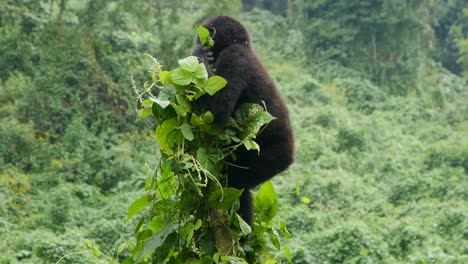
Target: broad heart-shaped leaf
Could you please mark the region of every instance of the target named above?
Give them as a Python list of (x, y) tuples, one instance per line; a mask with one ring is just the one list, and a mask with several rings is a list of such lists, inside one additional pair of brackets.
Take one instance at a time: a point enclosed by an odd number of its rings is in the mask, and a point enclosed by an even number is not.
[(170, 155), (174, 152), (171, 148), (174, 142), (170, 142), (175, 138), (169, 136), (178, 126), (178, 122), (177, 118), (174, 118), (163, 121), (160, 125), (157, 126), (156, 131), (156, 138), (159, 144), (162, 151), (168, 155)]
[(208, 73), (206, 69), (204, 64), (200, 63), (199, 63), (194, 72), (195, 79), (196, 78), (201, 80), (205, 83), (208, 78)]
[(162, 99), (150, 97), (149, 99), (152, 101), (156, 103), (164, 109), (165, 108), (171, 103), (169, 102), (171, 101)]
[(181, 127), (180, 126), (182, 134), (187, 140), (191, 141), (195, 138), (194, 137), (191, 126), (189, 124), (185, 123), (183, 123)]
[(168, 71), (161, 71), (159, 74), (159, 79), (162, 84), (165, 85), (169, 82), (170, 78), (170, 72)]
[(273, 116), (263, 109), (260, 105), (256, 104), (247, 103), (240, 105), (234, 115), (235, 120), (241, 129), (240, 136), (242, 140), (249, 136), (255, 136), (259, 132), (261, 127), (275, 119)]
[(227, 188), (222, 191), (222, 190), (218, 188), (215, 192), (211, 193), (211, 194), (209, 198), (209, 204), (211, 208), (229, 210), (236, 201), (238, 201), (243, 191), (244, 190), (239, 190), (235, 188)]
[(159, 202), (171, 196), (174, 192), (174, 187), (176, 180), (174, 173), (171, 169), (171, 165), (167, 163), (163, 163), (160, 167), (158, 171), (158, 180), (157, 187), (158, 191), (156, 192), (159, 199), (158, 203)]
[(260, 221), (268, 222), (272, 220), (276, 216), (278, 212), (278, 199), (271, 182), (267, 180), (260, 188), (256, 195), (254, 200), (255, 204), (255, 211), (257, 216)]
[(128, 210), (128, 214), (127, 219), (131, 219), (134, 215), (138, 214), (139, 212), (145, 208), (151, 199), (151, 196), (147, 194), (146, 194), (133, 202), (130, 206)]
[(188, 85), (192, 82), (194, 74), (181, 68), (177, 68), (172, 71), (171, 72), (171, 78), (174, 83), (180, 85), (184, 86)]
[(193, 73), (196, 71), (200, 64), (197, 57), (193, 56), (189, 56), (189, 57), (179, 60), (178, 63), (181, 69)]
[(167, 237), (173, 233), (174, 233), (177, 227), (177, 225), (173, 223), (167, 223), (166, 225), (162, 227), (159, 231), (154, 233), (147, 241), (143, 247), (143, 248), (136, 257), (135, 259), (136, 263), (140, 263), (148, 253), (152, 252), (162, 245)]
[(212, 96), (221, 89), (225, 87), (227, 83), (227, 81), (223, 78), (220, 76), (214, 76), (210, 77), (204, 87), (204, 89), (208, 94)]
[(208, 156), (208, 154), (206, 148), (199, 148), (196, 153), (196, 157), (201, 166), (206, 169), (208, 169), (212, 166), (210, 166), (211, 162)]

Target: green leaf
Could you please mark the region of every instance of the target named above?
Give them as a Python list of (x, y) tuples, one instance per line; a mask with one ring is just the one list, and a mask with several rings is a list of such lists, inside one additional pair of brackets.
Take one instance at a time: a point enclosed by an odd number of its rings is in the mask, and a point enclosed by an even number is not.
[(144, 109), (139, 109), (138, 111), (138, 115), (143, 119), (147, 118), (148, 116), (152, 115), (152, 109), (148, 108), (142, 108)]
[(278, 199), (271, 182), (267, 180), (260, 188), (255, 198), (255, 210), (260, 221), (268, 222), (272, 220), (276, 216), (278, 212)]
[(202, 165), (203, 167), (203, 164), (209, 162), (208, 156), (207, 152), (205, 148), (199, 148), (197, 151), (196, 155), (197, 159)]
[(208, 38), (208, 42), (205, 43), (205, 46), (209, 47), (213, 47), (215, 43), (214, 42), (212, 38)]
[(140, 230), (142, 226), (145, 221), (144, 217), (143, 219), (142, 217), (136, 226), (135, 227), (134, 233), (135, 232), (136, 233), (138, 233), (142, 230)]
[(193, 56), (189, 56), (189, 57), (179, 60), (178, 61), (180, 68), (188, 72), (194, 73), (199, 67), (199, 63), (200, 64), (197, 57)]
[(156, 216), (148, 223), (148, 227), (151, 231), (156, 232), (161, 229), (161, 228), (165, 223), (165, 222), (161, 217), (157, 216)]
[(177, 116), (181, 117), (185, 117), (187, 114), (187, 109), (182, 106), (179, 105), (175, 103), (171, 102), (170, 104), (171, 106), (175, 111), (177, 115)]
[(225, 188), (222, 192), (222, 190), (218, 188), (215, 192), (211, 193), (209, 199), (209, 204), (211, 208), (230, 210), (235, 201), (238, 201), (243, 191), (244, 190), (239, 190), (235, 188)]
[(288, 240), (291, 236), (289, 232), (286, 227), (286, 225), (284, 221), (280, 221), (280, 231), (284, 237), (286, 237)]
[[(194, 72), (194, 74), (195, 78), (196, 78), (203, 81), (204, 84), (207, 79), (208, 79), (208, 73), (206, 69), (204, 64), (200, 63), (199, 63)], [(198, 86), (198, 83), (197, 84)]]
[(117, 250), (117, 254), (120, 255), (125, 249), (128, 245), (128, 242), (124, 242), (126, 243), (123, 243), (119, 246)]
[(181, 127), (181, 130), (182, 134), (187, 140), (191, 141), (195, 138), (194, 137), (191, 126), (189, 124), (185, 123), (183, 123)]
[(92, 241), (88, 239), (85, 239), (85, 243), (88, 248), (93, 248), (94, 246)]
[(171, 78), (174, 83), (180, 85), (184, 86), (188, 85), (192, 82), (193, 78), (193, 73), (192, 73), (181, 68), (177, 68), (172, 71), (171, 72)]
[[(230, 256), (221, 256), (221, 258), (222, 262), (220, 262), (220, 264), (223, 263), (236, 264), (247, 264), (247, 262), (245, 260), (238, 257)], [(270, 263), (264, 263), (267, 264), (272, 264)]]
[(242, 235), (245, 235), (243, 236), (250, 234), (252, 231), (252, 229), (248, 223), (244, 221), (240, 215), (236, 214), (237, 219), (239, 223), (239, 227), (241, 231)]
[(200, 125), (204, 123), (203, 120), (194, 113), (193, 112), (190, 119), (190, 123), (193, 125)]
[(280, 250), (281, 247), (280, 242), (279, 234), (275, 231), (277, 230), (271, 229), (268, 233), (270, 236), (270, 240), (271, 238), (272, 243), (277, 250)]
[(186, 237), (186, 244), (188, 245), (190, 244), (193, 237), (194, 231), (199, 229), (202, 225), (202, 221), (201, 219), (197, 219), (196, 223), (189, 222), (184, 225), (181, 230), (181, 235), (182, 237)]
[(142, 108), (151, 108), (153, 103), (151, 100), (147, 99), (143, 101), (141, 105)]
[(240, 134), (242, 140), (248, 137), (253, 137), (258, 134), (262, 126), (270, 122), (275, 119), (273, 116), (263, 109), (260, 105), (256, 104), (247, 103), (240, 105), (234, 115), (234, 119), (238, 125), (241, 129)]
[(204, 89), (208, 94), (212, 96), (221, 89), (225, 87), (227, 83), (227, 81), (223, 78), (220, 76), (214, 76), (210, 77), (204, 87)]
[(202, 227), (203, 222), (202, 221), (201, 219), (197, 219), (197, 220), (194, 226), (194, 230), (198, 230), (201, 226)]
[(183, 107), (186, 112), (191, 112), (192, 107), (191, 106), (189, 102), (187, 100), (185, 96), (181, 95), (177, 95), (176, 98), (178, 104), (182, 107)]
[[(196, 78), (195, 78), (193, 82), (197, 87), (202, 89), (205, 85), (207, 81), (208, 76), (207, 78), (206, 76), (206, 79)], [(206, 91), (205, 90), (200, 90), (204, 92), (202, 93), (206, 93)], [(197, 73), (196, 71), (195, 76)]]
[(206, 111), (202, 116), (203, 123), (208, 124), (210, 124), (214, 122), (214, 118), (213, 114), (209, 111)]
[(168, 71), (161, 71), (159, 74), (159, 78), (160, 82), (164, 85), (168, 84), (170, 80), (170, 72)]
[(129, 257), (123, 261), (122, 264), (134, 264), (134, 261), (132, 257)]
[(158, 171), (158, 179), (157, 183), (158, 187), (158, 191), (157, 193), (159, 200), (158, 202), (162, 202), (164, 201), (172, 195), (174, 191), (174, 187), (176, 180), (174, 173), (171, 169), (171, 165), (168, 163), (163, 163), (160, 167)]
[(206, 148), (199, 148), (196, 153), (196, 158), (200, 164), (203, 168), (211, 172), (213, 172), (214, 166), (213, 167), (213, 163), (210, 159)]
[(165, 100), (157, 98), (154, 98), (150, 97), (152, 98), (148, 98), (152, 101), (158, 104), (161, 108), (165, 109), (170, 103), (170, 101), (169, 100)]
[(199, 91), (193, 96), (192, 101), (193, 99), (196, 100), (205, 94), (206, 94), (206, 91), (202, 89), (202, 90)]
[(194, 231), (194, 224), (190, 222), (188, 222), (181, 228), (180, 235), (186, 239), (185, 243), (188, 245), (190, 244), (193, 237)]
[(145, 208), (151, 199), (151, 196), (148, 194), (146, 194), (133, 202), (130, 206), (128, 210), (128, 214), (127, 219), (131, 219), (134, 215), (138, 214), (139, 212)]
[(292, 263), (292, 259), (290, 251), (288, 246), (287, 245), (283, 245), (285, 256), (288, 261), (288, 263)]
[(260, 147), (255, 141), (248, 139), (244, 141), (244, 146), (245, 146), (247, 150), (255, 150), (260, 151)]
[(213, 47), (214, 46), (214, 42), (213, 41), (210, 37), (209, 34), (209, 30), (203, 26), (202, 25), (198, 25), (196, 29), (197, 29), (198, 35), (200, 42), (203, 46)]
[(156, 138), (159, 144), (162, 151), (168, 155), (172, 155), (173, 151), (171, 148), (173, 144), (174, 137), (170, 137), (170, 135), (178, 126), (178, 122), (177, 118), (174, 118), (163, 121), (160, 125), (157, 126), (156, 131)]
[[(151, 263), (166, 263), (165, 261), (172, 256), (177, 257), (178, 253), (174, 251), (175, 245), (178, 240), (179, 235), (177, 232), (173, 232), (167, 236), (162, 245), (157, 248), (151, 256), (152, 256), (153, 262)], [(177, 261), (176, 263), (181, 263), (181, 261)]]
[(170, 235), (175, 232), (177, 225), (172, 223), (166, 223), (166, 225), (165, 226), (161, 228), (161, 230), (155, 233), (148, 239), (143, 248), (135, 259), (135, 262), (138, 263), (142, 262), (145, 256), (149, 253), (154, 251), (163, 244), (166, 238)]
[(309, 204), (310, 203), (310, 199), (307, 197), (302, 197), (301, 200), (301, 202), (305, 204)]

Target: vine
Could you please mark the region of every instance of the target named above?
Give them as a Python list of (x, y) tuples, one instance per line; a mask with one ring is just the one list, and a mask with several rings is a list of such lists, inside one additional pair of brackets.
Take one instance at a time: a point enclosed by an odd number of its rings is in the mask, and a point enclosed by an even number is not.
[[(156, 59), (150, 56), (152, 63), (150, 70), (151, 81), (143, 83), (143, 92), (132, 82), (140, 103), (139, 115), (142, 119), (153, 118), (156, 122), (155, 136), (158, 142), (161, 155), (160, 161), (152, 170), (145, 183), (145, 194), (133, 202), (128, 211), (128, 220), (138, 215), (140, 219), (135, 230), (136, 243), (129, 247), (132, 251), (132, 256), (126, 259), (124, 263), (276, 263), (273, 249), (279, 249), (283, 246), (286, 257), (290, 262), (289, 248), (281, 244), (280, 233), (284, 237), (290, 237), (283, 222), (275, 225), (273, 220), (278, 210), (278, 200), (270, 181), (261, 186), (254, 199), (256, 207), (256, 219), (252, 229), (237, 213), (239, 206), (239, 198), (243, 190), (227, 187), (227, 179), (224, 172), (225, 165), (234, 165), (227, 160), (235, 160), (235, 150), (241, 146), (253, 151), (261, 151), (255, 140), (262, 128), (274, 119), (262, 106), (255, 104), (241, 104), (226, 126), (217, 125), (211, 112), (204, 110), (198, 99), (204, 96), (212, 96), (227, 85), (226, 80), (219, 76), (209, 76), (205, 67), (194, 55), (180, 60), (177, 68), (166, 72)], [(198, 30), (201, 43), (211, 44), (205, 28), (198, 26)]]

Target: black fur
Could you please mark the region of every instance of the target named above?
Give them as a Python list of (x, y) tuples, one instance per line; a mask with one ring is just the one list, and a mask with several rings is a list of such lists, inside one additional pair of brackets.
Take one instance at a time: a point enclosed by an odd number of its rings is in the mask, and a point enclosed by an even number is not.
[(206, 63), (206, 67), (210, 63), (214, 64), (215, 72), (208, 71), (210, 75), (215, 74), (221, 76), (227, 80), (227, 86), (213, 96), (206, 95), (201, 99), (205, 108), (213, 113), (217, 123), (225, 124), (234, 113), (237, 106), (243, 103), (256, 103), (261, 105), (265, 104), (269, 113), (276, 117), (262, 132), (255, 140), (260, 145), (260, 155), (255, 151), (248, 151), (242, 147), (235, 152), (237, 159), (234, 163), (249, 169), (244, 169), (232, 166), (227, 168), (229, 186), (244, 190), (241, 200), (240, 214), (251, 226), (253, 222), (253, 209), (252, 198), (249, 190), (288, 168), (293, 161), (294, 145), (288, 110), (273, 82), (251, 48), (248, 33), (242, 24), (232, 18), (225, 16), (220, 16), (208, 20), (202, 25), (210, 30), (215, 44), (211, 49), (203, 48), (198, 41), (192, 53)]

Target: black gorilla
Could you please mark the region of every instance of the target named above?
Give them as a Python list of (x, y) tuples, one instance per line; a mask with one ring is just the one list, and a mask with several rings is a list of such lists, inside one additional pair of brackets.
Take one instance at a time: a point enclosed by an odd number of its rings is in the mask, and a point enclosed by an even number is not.
[[(229, 186), (244, 190), (240, 200), (240, 214), (246, 222), (252, 225), (253, 221), (253, 210), (252, 197), (249, 190), (288, 168), (293, 161), (294, 141), (287, 108), (273, 82), (252, 50), (247, 31), (241, 23), (230, 17), (220, 16), (208, 20), (202, 25), (209, 30), (215, 45), (211, 48), (203, 47), (198, 40), (192, 54), (198, 57), (204, 63), (210, 75), (219, 75), (227, 80), (227, 85), (213, 96), (205, 95), (201, 99), (204, 108), (212, 112), (215, 118), (215, 122), (219, 124), (225, 124), (233, 114), (238, 106), (243, 103), (256, 103), (261, 105), (265, 104), (268, 112), (276, 118), (259, 134), (255, 140), (260, 146), (260, 154), (256, 151), (249, 151), (244, 148), (238, 148), (235, 153), (237, 157), (235, 164), (244, 167), (248, 167), (248, 169), (231, 166), (227, 168)], [(214, 74), (211, 70), (209, 64), (214, 64)]]

